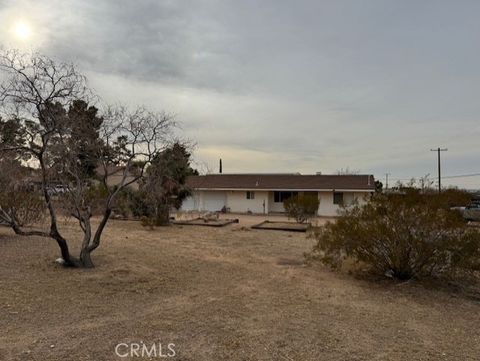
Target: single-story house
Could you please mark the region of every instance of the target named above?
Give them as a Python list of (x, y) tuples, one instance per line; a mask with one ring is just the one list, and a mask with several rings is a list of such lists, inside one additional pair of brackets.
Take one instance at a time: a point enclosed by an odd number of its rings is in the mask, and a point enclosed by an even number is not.
[[(120, 185), (123, 179), (125, 171), (125, 166), (116, 166), (110, 165), (106, 168), (99, 166), (95, 169), (98, 177), (103, 177), (106, 171), (107, 176), (106, 181), (108, 187), (114, 187)], [(129, 170), (124, 181), (126, 183), (131, 182), (134, 178), (134, 173)], [(136, 181), (129, 185), (129, 189), (138, 190), (139, 188), (139, 183)]]
[(341, 205), (349, 205), (356, 201), (360, 203), (366, 202), (368, 198), (375, 190), (375, 181), (373, 175), (303, 175), (296, 173), (294, 174), (217, 174), (194, 176), (187, 177), (186, 185), (192, 190), (192, 195), (184, 201), (181, 210), (186, 211), (218, 211), (225, 210), (230, 212), (264, 214), (284, 212), (283, 201), (292, 196), (299, 194), (310, 194), (318, 197), (320, 201), (318, 216), (335, 216)]

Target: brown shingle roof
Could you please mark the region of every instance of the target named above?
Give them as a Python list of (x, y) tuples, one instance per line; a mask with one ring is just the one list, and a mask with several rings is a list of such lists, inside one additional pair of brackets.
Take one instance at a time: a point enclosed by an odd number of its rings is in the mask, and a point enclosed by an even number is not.
[(311, 175), (289, 174), (216, 174), (214, 175), (193, 176), (187, 177), (187, 186), (193, 189), (243, 189), (252, 190), (256, 189), (271, 190), (330, 190), (334, 189), (343, 190), (374, 190), (374, 179), (373, 175)]

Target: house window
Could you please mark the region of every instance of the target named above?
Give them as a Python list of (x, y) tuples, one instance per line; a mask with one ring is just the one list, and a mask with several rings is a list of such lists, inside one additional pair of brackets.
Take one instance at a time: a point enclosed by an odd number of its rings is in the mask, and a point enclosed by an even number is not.
[(343, 196), (344, 196), (343, 192), (334, 192), (333, 203), (334, 204), (338, 205), (342, 205), (344, 201)]
[(246, 194), (246, 199), (255, 199), (255, 192), (253, 191), (247, 191)]
[(274, 194), (274, 202), (277, 203), (283, 203), (283, 201), (293, 196), (297, 196), (298, 192), (279, 191), (275, 191)]

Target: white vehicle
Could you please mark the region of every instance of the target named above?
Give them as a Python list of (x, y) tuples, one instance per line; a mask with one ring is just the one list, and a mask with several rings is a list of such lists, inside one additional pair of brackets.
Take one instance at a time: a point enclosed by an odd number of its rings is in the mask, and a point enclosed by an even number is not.
[(51, 195), (57, 195), (65, 193), (68, 191), (68, 187), (64, 185), (54, 185), (56, 186), (51, 186), (47, 188), (47, 192)]
[(466, 207), (463, 213), (463, 217), (467, 220), (472, 221), (480, 221), (480, 201), (475, 201)]

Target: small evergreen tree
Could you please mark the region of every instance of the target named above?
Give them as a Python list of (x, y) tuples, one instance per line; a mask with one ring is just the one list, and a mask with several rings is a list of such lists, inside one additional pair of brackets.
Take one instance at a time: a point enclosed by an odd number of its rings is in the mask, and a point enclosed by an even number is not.
[(159, 153), (152, 162), (151, 166), (147, 169), (145, 179), (140, 191), (142, 201), (139, 206), (137, 198), (137, 206), (143, 210), (144, 223), (147, 225), (154, 225), (159, 226), (169, 224), (170, 207), (180, 208), (183, 201), (190, 194), (190, 190), (185, 186), (186, 178), (190, 175), (199, 174), (196, 170), (192, 169), (190, 165), (190, 159), (191, 155), (184, 144), (177, 142), (170, 147)]

